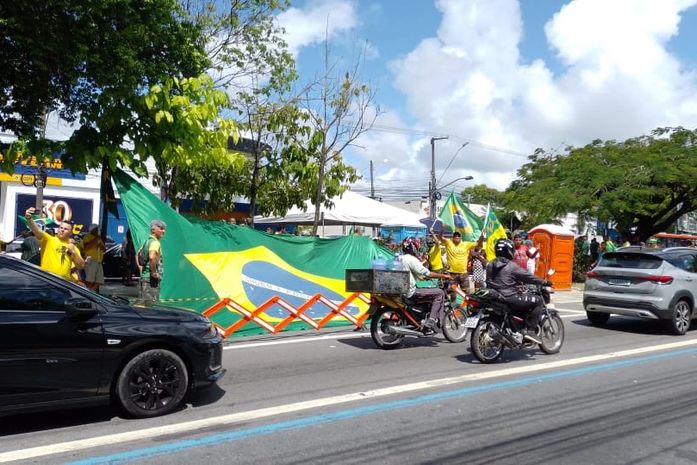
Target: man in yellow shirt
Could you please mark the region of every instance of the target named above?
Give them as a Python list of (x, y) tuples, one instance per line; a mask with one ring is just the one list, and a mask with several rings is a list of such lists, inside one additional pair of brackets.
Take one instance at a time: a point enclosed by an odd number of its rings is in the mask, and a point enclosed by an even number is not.
[(452, 239), (443, 238), (442, 230), (437, 238), (444, 244), (446, 251), (446, 257), (449, 269), (449, 273), (463, 290), (468, 288), (468, 279), (467, 268), (470, 250), (475, 247), (476, 243), (472, 242), (462, 241), (461, 234), (457, 231), (453, 233)]
[(41, 267), (45, 270), (53, 273), (69, 281), (78, 282), (76, 270), (84, 268), (84, 261), (79, 251), (72, 240), (72, 234), (73, 228), (71, 223), (64, 221), (60, 223), (55, 237), (43, 231), (37, 226), (32, 217), (35, 211), (34, 207), (31, 207), (25, 211), (25, 218), (30, 229), (40, 244), (41, 248)]
[(104, 283), (103, 265), (102, 265), (104, 253), (106, 249), (104, 242), (102, 241), (99, 229), (99, 225), (93, 224), (78, 246), (80, 250), (84, 252), (85, 260), (85, 283), (87, 287), (98, 293), (100, 285)]
[(442, 253), (440, 244), (431, 231), (430, 237), (428, 237), (427, 242), (428, 249), (427, 252), (428, 266), (430, 271), (438, 273), (441, 273), (444, 267), (443, 264)]

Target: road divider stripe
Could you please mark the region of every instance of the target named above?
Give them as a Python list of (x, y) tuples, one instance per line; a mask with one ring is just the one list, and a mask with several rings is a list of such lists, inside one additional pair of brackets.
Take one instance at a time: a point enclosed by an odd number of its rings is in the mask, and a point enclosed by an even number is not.
[(676, 342), (588, 356), (509, 368), (481, 373), (476, 373), (419, 382), (287, 404), (180, 423), (160, 426), (41, 446), (0, 453), (0, 463), (29, 459), (84, 450), (92, 448), (148, 439), (162, 436), (192, 432), (202, 429), (252, 421), (279, 415), (296, 413), (313, 409), (328, 407), (361, 401), (449, 386), (455, 384), (480, 381), (516, 375), (521, 375), (556, 369), (625, 358), (656, 352), (697, 346), (697, 339), (684, 339)]

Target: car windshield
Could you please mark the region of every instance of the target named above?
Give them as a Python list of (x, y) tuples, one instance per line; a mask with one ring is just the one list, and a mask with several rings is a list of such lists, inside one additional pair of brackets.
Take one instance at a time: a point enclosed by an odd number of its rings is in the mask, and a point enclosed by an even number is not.
[(602, 257), (598, 265), (600, 267), (638, 269), (656, 269), (660, 267), (662, 260), (660, 257), (648, 254), (624, 252), (616, 252), (612, 253), (605, 253)]

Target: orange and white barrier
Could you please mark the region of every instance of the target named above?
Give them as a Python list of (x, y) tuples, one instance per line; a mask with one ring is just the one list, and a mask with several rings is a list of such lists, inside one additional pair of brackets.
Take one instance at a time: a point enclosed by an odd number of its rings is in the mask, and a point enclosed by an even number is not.
[[(220, 301), (203, 312), (204, 316), (210, 318), (223, 309), (227, 309), (241, 315), (240, 319), (227, 328), (223, 328), (219, 325), (214, 323), (223, 330), (226, 338), (249, 323), (253, 322), (272, 334), (277, 334), (295, 320), (301, 320), (314, 329), (319, 330), (335, 317), (341, 317), (347, 320), (360, 329), (369, 315), (367, 311), (357, 317), (346, 311), (347, 306), (357, 299), (369, 304), (371, 299), (364, 294), (355, 292), (338, 305), (320, 294), (315, 295), (297, 308), (287, 302), (279, 296), (274, 296), (255, 309), (251, 311), (229, 298), (224, 298)], [(259, 316), (275, 305), (287, 311), (288, 316), (274, 325), (263, 319)], [(329, 313), (318, 322), (304, 313), (316, 303), (321, 303), (329, 308)]]

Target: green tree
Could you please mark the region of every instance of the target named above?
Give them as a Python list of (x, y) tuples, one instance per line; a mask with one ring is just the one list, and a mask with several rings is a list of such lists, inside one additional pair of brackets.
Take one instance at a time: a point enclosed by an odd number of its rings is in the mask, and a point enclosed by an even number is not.
[[(167, 76), (196, 76), (205, 70), (209, 63), (200, 29), (182, 16), (182, 11), (176, 0), (153, 0), (146, 2), (133, 2), (129, 0), (58, 0), (50, 2), (1, 2), (0, 9), (0, 61), (4, 64), (0, 79), (0, 128), (33, 142), (36, 149), (46, 148), (47, 144), (40, 144), (47, 112), (56, 111), (62, 119), (83, 128), (92, 127), (96, 119), (110, 112), (113, 116), (112, 128), (105, 136), (114, 139), (125, 132), (118, 130), (118, 117), (129, 111), (128, 103), (150, 86), (160, 82)], [(65, 156), (67, 166), (79, 171), (100, 162), (78, 155), (76, 160)], [(2, 170), (12, 171), (13, 160), (6, 159)]]
[(582, 216), (616, 223), (616, 228), (628, 236), (633, 232), (641, 240), (645, 240), (652, 235), (665, 230), (681, 216), (697, 209), (696, 202), (697, 186), (694, 182), (697, 171), (697, 131), (679, 128), (657, 128), (649, 135), (629, 139), (623, 142), (597, 140), (581, 148), (568, 148), (564, 154), (547, 154), (539, 149), (518, 172), (518, 179), (508, 188), (509, 204), (537, 218), (547, 220), (559, 218), (569, 212), (579, 212)]
[(349, 184), (359, 179), (356, 169), (343, 163), (342, 152), (354, 143), (360, 136), (371, 128), (379, 113), (379, 108), (373, 108), (375, 91), (359, 79), (359, 70), (360, 56), (348, 72), (336, 73), (336, 65), (331, 63), (328, 43), (325, 39), (324, 74), (308, 93), (305, 99), (305, 107), (310, 116), (311, 136), (309, 140), (308, 149), (313, 163), (312, 168), (316, 171), (313, 178), (314, 190), (312, 197), (315, 208), (312, 234), (316, 234), (320, 219), (320, 210), (322, 205), (331, 207), (331, 198), (344, 192)]
[(480, 184), (466, 187), (461, 193), (461, 197), (467, 200), (467, 202), (485, 205), (490, 204), (499, 207), (503, 207), (504, 192), (491, 188), (484, 184)]

